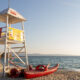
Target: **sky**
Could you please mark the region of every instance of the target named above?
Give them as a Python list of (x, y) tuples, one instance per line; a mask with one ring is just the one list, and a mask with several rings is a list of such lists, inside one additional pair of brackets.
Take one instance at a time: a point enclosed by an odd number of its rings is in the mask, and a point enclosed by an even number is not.
[[(32, 54), (36, 53), (43, 54), (54, 54), (61, 55), (59, 54), (68, 55), (80, 55), (80, 0), (10, 0), (10, 7), (14, 9), (23, 15), (27, 20), (24, 25), (25, 25), (26, 44), (27, 45), (28, 53), (32, 53)], [(7, 8), (8, 6), (8, 0), (0, 0), (0, 11)]]

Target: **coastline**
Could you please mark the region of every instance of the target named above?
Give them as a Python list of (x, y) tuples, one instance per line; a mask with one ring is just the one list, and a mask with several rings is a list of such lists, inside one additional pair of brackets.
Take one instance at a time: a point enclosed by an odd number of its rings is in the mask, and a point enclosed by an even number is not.
[(9, 78), (7, 77), (3, 78), (5, 77), (0, 77), (0, 80), (80, 80), (80, 71), (74, 71), (66, 69), (58, 69), (57, 71), (49, 75), (44, 76), (37, 78), (30, 79), (18, 78)]

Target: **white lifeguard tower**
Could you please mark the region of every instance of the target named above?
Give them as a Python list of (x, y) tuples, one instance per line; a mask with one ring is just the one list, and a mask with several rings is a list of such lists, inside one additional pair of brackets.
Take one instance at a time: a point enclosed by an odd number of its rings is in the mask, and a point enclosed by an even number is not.
[[(4, 45), (4, 58), (3, 71), (5, 76), (6, 68), (9, 67), (10, 63), (9, 64), (10, 59), (14, 56), (9, 56), (11, 55), (15, 55), (14, 59), (16, 57), (17, 58), (21, 61), (20, 62), (27, 66), (28, 66), (28, 59), (26, 46), (26, 42), (24, 34), (24, 21), (26, 21), (26, 19), (16, 11), (15, 10), (11, 8), (8, 8), (0, 12), (0, 22), (1, 22), (5, 23), (5, 27), (0, 27), (0, 45)], [(11, 25), (18, 23), (21, 23), (21, 28), (20, 26), (15, 26), (15, 27)], [(26, 59), (24, 62), (20, 55), (21, 53), (21, 55), (25, 54), (25, 59)], [(18, 28), (20, 27), (20, 29)]]

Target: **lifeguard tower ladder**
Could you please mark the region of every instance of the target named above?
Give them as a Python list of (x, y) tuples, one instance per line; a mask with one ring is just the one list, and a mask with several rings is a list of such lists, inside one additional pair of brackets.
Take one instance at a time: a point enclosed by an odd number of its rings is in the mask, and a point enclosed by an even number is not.
[[(3, 71), (5, 76), (6, 71), (6, 67), (9, 67), (10, 63), (9, 62), (12, 57), (12, 56), (9, 55), (12, 54), (10, 55), (15, 55), (15, 57), (19, 59), (21, 63), (22, 63), (27, 66), (28, 66), (28, 59), (26, 46), (26, 42), (24, 34), (24, 21), (26, 21), (26, 19), (18, 13), (18, 12), (11, 8), (8, 8), (0, 12), (0, 22), (2, 22), (6, 24), (6, 26), (4, 27), (0, 27), (0, 45), (4, 45), (4, 58)], [(17, 23), (21, 23), (21, 29), (17, 29), (17, 25), (15, 29), (14, 25), (12, 28), (12, 24), (16, 24)], [(26, 60), (25, 61), (20, 57), (20, 53), (24, 53), (25, 54), (25, 58)]]

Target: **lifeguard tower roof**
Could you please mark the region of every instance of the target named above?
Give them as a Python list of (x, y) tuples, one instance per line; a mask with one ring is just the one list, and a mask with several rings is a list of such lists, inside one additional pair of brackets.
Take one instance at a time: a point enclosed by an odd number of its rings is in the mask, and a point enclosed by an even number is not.
[(4, 9), (4, 10), (0, 12), (0, 22), (2, 22), (6, 23), (6, 17), (8, 14), (9, 18), (8, 21), (9, 19), (8, 23), (10, 24), (14, 24), (19, 22), (26, 21), (26, 19), (20, 14), (15, 10), (11, 8), (6, 8), (8, 9)]

